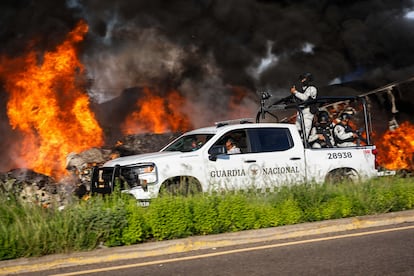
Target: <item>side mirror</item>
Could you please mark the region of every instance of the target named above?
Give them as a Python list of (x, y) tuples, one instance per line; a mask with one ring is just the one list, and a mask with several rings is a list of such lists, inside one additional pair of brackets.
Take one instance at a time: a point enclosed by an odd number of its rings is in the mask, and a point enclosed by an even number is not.
[(226, 149), (224, 145), (216, 145), (211, 148), (210, 147), (209, 154), (209, 160), (211, 161), (215, 161), (217, 160), (217, 156), (221, 154), (225, 154), (226, 153)]

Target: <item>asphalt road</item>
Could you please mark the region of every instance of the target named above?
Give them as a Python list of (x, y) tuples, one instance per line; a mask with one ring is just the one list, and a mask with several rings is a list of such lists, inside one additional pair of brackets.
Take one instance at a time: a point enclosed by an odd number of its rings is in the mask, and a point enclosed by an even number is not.
[(195, 275), (355, 275), (414, 275), (414, 210), (390, 214), (312, 223), (227, 234), (184, 239), (125, 247), (96, 250), (92, 252), (49, 256), (0, 262), (0, 274), (39, 275)]

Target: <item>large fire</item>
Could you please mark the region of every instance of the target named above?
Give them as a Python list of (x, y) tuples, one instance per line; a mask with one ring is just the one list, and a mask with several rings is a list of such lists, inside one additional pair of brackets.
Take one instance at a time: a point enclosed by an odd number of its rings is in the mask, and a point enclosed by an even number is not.
[(121, 127), (123, 134), (134, 134), (147, 132), (158, 134), (168, 132), (186, 131), (192, 128), (191, 122), (187, 116), (184, 113), (180, 112), (180, 107), (184, 106), (185, 100), (178, 91), (173, 90), (163, 97), (157, 95), (157, 91), (153, 91), (148, 88), (144, 88), (143, 91), (144, 92), (143, 97), (136, 102), (137, 111), (130, 114), (126, 119)]
[(67, 36), (64, 42), (57, 47), (54, 51), (46, 52), (39, 58), (38, 52), (30, 51), (23, 56), (16, 58), (1, 57), (0, 76), (4, 79), (5, 89), (9, 94), (7, 109), (10, 124), (12, 128), (22, 133), (22, 140), (19, 155), (25, 164), (20, 164), (37, 172), (60, 178), (66, 174), (65, 163), (67, 154), (71, 152), (78, 152), (94, 146), (101, 146), (103, 142), (103, 132), (89, 108), (89, 99), (81, 80), (85, 79), (85, 70), (78, 58), (75, 46), (83, 39), (88, 30), (87, 24), (82, 21)]
[(378, 156), (378, 160), (379, 164), (387, 169), (392, 170), (405, 170), (414, 171), (414, 125), (408, 122), (403, 122), (399, 127), (394, 130), (389, 130), (382, 136), (380, 140), (376, 141), (377, 147), (379, 152)]

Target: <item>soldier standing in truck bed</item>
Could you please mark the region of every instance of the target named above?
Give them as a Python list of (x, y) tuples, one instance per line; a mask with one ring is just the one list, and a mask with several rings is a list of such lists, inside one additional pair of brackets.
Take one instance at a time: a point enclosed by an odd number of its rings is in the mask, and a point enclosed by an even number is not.
[[(316, 99), (317, 95), (317, 88), (311, 84), (313, 80), (312, 74), (308, 73), (304, 73), (299, 76), (299, 80), (301, 81), (303, 93), (298, 91), (295, 86), (292, 86), (290, 91), (295, 97), (302, 101), (308, 101), (306, 100)], [(305, 130), (303, 132), (301, 125), (301, 121), (299, 112), (297, 113), (296, 124), (299, 131), (302, 132), (303, 138), (306, 139), (308, 138), (311, 130), (314, 116), (314, 113), (311, 112), (310, 106), (308, 106), (302, 109), (303, 120), (305, 126)]]

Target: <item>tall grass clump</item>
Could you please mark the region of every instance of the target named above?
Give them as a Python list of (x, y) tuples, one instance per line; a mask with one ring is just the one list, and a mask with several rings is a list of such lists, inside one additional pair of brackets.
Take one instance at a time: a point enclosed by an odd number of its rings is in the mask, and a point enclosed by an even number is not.
[(0, 200), (2, 203), (0, 206), (0, 260), (11, 259), (21, 256), (21, 252), (25, 251), (26, 247), (23, 240), (24, 236), (22, 232), (26, 227), (26, 225), (21, 219), (28, 213), (22, 205), (18, 204), (15, 198), (6, 196), (0, 193)]
[(112, 196), (95, 196), (86, 201), (82, 201), (77, 204), (63, 210), (62, 215), (73, 221), (72, 225), (65, 234), (70, 235), (73, 240), (68, 249), (85, 250), (89, 250), (95, 248), (99, 245), (113, 246), (122, 244), (122, 230), (127, 224), (127, 211), (123, 197), (116, 193)]
[(7, 259), (19, 257), (24, 257), (44, 255), (53, 253), (64, 252), (67, 247), (70, 246), (71, 240), (66, 238), (65, 234), (69, 232), (73, 224), (73, 220), (62, 213), (55, 209), (44, 208), (35, 204), (20, 201), (18, 198), (9, 196), (1, 198), (3, 203), (0, 208), (0, 259)]
[(352, 199), (353, 203), (354, 211), (351, 215), (357, 215), (378, 214), (397, 211), (401, 211), (411, 209), (414, 207), (414, 182), (412, 178), (386, 177), (375, 179), (373, 179), (367, 182), (362, 185), (354, 184), (346, 189), (343, 190), (343, 194)]
[[(124, 196), (115, 195), (107, 197), (97, 196), (85, 201), (78, 201), (68, 205), (62, 210), (54, 208), (44, 208), (38, 205), (21, 201), (13, 197), (2, 198), (3, 203), (0, 207), (0, 259), (9, 259), (21, 257), (39, 256), (43, 255), (96, 249), (99, 245), (113, 246), (131, 243), (128, 239), (128, 217), (132, 220), (133, 216), (128, 216), (128, 205), (133, 201), (125, 200)], [(136, 234), (133, 242), (140, 241), (140, 236)], [(138, 230), (134, 226), (134, 231)], [(136, 200), (133, 205), (136, 206)]]

